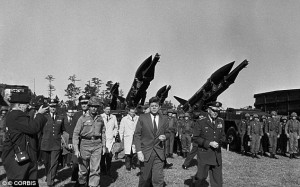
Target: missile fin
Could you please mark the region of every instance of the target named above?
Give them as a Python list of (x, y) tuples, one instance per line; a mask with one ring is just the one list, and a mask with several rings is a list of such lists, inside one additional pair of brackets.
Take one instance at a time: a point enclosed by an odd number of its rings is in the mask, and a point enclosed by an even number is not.
[(187, 101), (187, 100), (180, 98), (176, 96), (173, 97), (182, 105), (183, 105), (188, 102)]

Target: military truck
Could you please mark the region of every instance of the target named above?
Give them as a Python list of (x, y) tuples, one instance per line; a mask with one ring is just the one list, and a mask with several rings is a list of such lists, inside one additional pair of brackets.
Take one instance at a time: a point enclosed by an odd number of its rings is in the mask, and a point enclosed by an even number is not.
[[(267, 116), (268, 114), (258, 109), (251, 109), (253, 108), (245, 109), (240, 109), (228, 108), (225, 110), (221, 110), (219, 114), (219, 117), (223, 118), (225, 123), (225, 129), (226, 137), (228, 141), (229, 145), (229, 150), (236, 151), (240, 151), (240, 139), (238, 133), (238, 125), (242, 119), (245, 119), (245, 114), (248, 113), (251, 115), (256, 114), (260, 115), (258, 116), (260, 117), (264, 115)], [(246, 145), (246, 147), (248, 146), (247, 143), (249, 141), (248, 139), (244, 139), (244, 141)]]

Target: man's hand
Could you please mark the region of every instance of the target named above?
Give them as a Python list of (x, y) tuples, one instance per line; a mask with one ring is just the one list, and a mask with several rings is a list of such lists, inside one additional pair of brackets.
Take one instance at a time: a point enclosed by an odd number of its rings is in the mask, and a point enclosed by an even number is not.
[(81, 155), (80, 152), (76, 150), (75, 152), (75, 156), (78, 158), (82, 156)]
[(279, 136), (281, 135), (277, 135), (277, 138), (281, 137)]
[(43, 105), (41, 105), (38, 111), (38, 113), (39, 113), (43, 114), (47, 112), (49, 108), (49, 106), (44, 108), (43, 109)]
[(165, 141), (166, 140), (166, 136), (164, 135), (160, 135), (159, 138), (160, 141)]
[(287, 138), (289, 138), (289, 134), (285, 134), (287, 135)]
[(103, 150), (102, 155), (104, 155), (107, 151), (107, 150), (106, 146), (103, 146), (102, 150), (103, 148), (102, 152)]
[(269, 133), (267, 133), (267, 136), (269, 136)]
[(72, 144), (68, 144), (68, 149), (72, 150), (73, 149), (73, 145)]
[(216, 148), (220, 145), (216, 142), (214, 141), (212, 142), (210, 142), (209, 145), (214, 148)]
[(140, 152), (137, 152), (138, 159), (140, 162), (144, 162), (144, 156), (142, 152), (143, 151), (138, 151)]

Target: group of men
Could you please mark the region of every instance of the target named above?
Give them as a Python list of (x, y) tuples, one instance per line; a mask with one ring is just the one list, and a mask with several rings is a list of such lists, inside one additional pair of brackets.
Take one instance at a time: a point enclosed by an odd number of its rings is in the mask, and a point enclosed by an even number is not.
[[(128, 114), (122, 117), (119, 128), (116, 116), (111, 114), (109, 104), (104, 104), (103, 113), (99, 115), (99, 107), (103, 105), (98, 97), (89, 97), (85, 95), (79, 97), (80, 111), (75, 112), (71, 109), (64, 114), (57, 114), (58, 101), (53, 99), (49, 102), (49, 106), (41, 106), (37, 109), (32, 107), (28, 109), (30, 98), (20, 95), (10, 99), (11, 108), (5, 118), (6, 137), (3, 147), (2, 157), (8, 180), (37, 180), (38, 162), (44, 163), (47, 186), (54, 186), (60, 158), (63, 154), (63, 165), (72, 167), (72, 175), (71, 180), (76, 181), (78, 186), (99, 186), (100, 174), (111, 175), (111, 165), (115, 140), (118, 134), (124, 144), (125, 162), (126, 170), (129, 171), (139, 166), (141, 172), (138, 186), (163, 186), (164, 180), (163, 169), (166, 164), (167, 157), (173, 157), (174, 145), (177, 153), (187, 158), (190, 151), (192, 138), (195, 145), (197, 144), (198, 165), (197, 180), (202, 181), (207, 178), (208, 170), (212, 170), (212, 184), (222, 184), (221, 165), (221, 153), (220, 146), (224, 136), (224, 122), (217, 117), (214, 104), (208, 107), (208, 115), (194, 122), (188, 114), (182, 114), (177, 117), (174, 111), (169, 110), (166, 117), (161, 113), (159, 99), (155, 97), (150, 99), (148, 112), (137, 117), (135, 108), (128, 108)], [(21, 164), (15, 161), (16, 145), (21, 152), (27, 152), (30, 157)]]
[(268, 118), (264, 115), (259, 118), (258, 114), (254, 114), (251, 116), (247, 112), (245, 115), (245, 119), (241, 120), (238, 126), (238, 133), (240, 137), (241, 153), (243, 155), (247, 154), (248, 142), (250, 143), (250, 150), (252, 158), (259, 158), (258, 153), (262, 155), (267, 156), (271, 158), (278, 159), (276, 155), (279, 151), (283, 156), (287, 156), (286, 153), (289, 152), (289, 158), (292, 159), (297, 158), (296, 154), (299, 152), (298, 142), (300, 134), (300, 123), (297, 119), (297, 115), (294, 111), (289, 119), (285, 116), (279, 117), (275, 111), (272, 111), (270, 116)]

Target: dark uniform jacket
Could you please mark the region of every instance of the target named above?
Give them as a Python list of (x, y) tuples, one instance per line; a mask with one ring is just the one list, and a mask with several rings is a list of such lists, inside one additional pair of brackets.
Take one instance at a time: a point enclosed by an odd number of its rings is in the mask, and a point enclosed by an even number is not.
[(53, 120), (50, 115), (51, 114), (46, 114), (47, 122), (43, 130), (43, 133), (41, 143), (41, 150), (46, 151), (60, 150), (62, 148), (61, 145), (61, 136), (65, 130), (64, 117), (57, 114), (55, 114), (55, 118), (53, 122)]
[[(204, 118), (197, 120), (195, 125), (194, 127), (193, 136), (192, 140), (196, 143), (198, 144), (198, 152), (200, 160), (198, 162), (203, 163), (201, 164), (216, 165), (222, 165), (221, 148), (222, 143), (225, 142), (226, 138), (224, 130), (224, 120), (218, 117), (215, 121), (214, 125), (210, 118), (211, 117), (204, 117)], [(213, 141), (220, 143), (218, 148), (213, 148), (209, 146), (209, 143)]]
[(134, 135), (133, 143), (136, 147), (137, 152), (141, 151), (143, 152), (145, 161), (148, 161), (153, 150), (154, 151), (155, 151), (160, 158), (161, 160), (165, 160), (165, 158), (164, 143), (160, 141), (158, 137), (161, 135), (165, 135), (168, 140), (170, 136), (170, 132), (168, 129), (168, 121), (167, 117), (161, 115), (157, 115), (159, 116), (159, 120), (156, 134), (154, 133), (154, 129), (152, 120), (149, 112), (146, 114), (142, 114), (139, 118), (136, 127)]
[(250, 124), (249, 120), (241, 120), (239, 123), (238, 127), (238, 131), (240, 135), (242, 134), (246, 134), (248, 130), (249, 122)]
[(268, 133), (273, 132), (271, 131), (278, 133), (276, 134), (281, 134), (281, 130), (282, 130), (280, 122), (278, 119), (274, 119), (272, 118), (268, 120), (266, 129), (266, 133)]
[[(38, 144), (37, 139), (37, 135), (43, 128), (47, 120), (42, 114), (37, 114), (35, 119), (30, 118), (26, 113), (19, 110), (13, 110), (6, 115), (6, 126), (9, 130), (10, 136), (6, 132), (6, 138), (3, 146), (3, 150), (2, 157), (3, 161), (8, 163), (12, 161), (15, 162), (14, 157), (14, 147), (11, 142), (11, 141), (15, 143), (23, 151), (27, 151), (32, 161), (36, 161), (37, 159)], [(28, 142), (28, 146), (26, 146), (26, 142)], [(16, 150), (18, 150), (16, 146)]]
[(193, 133), (194, 122), (191, 120), (189, 120), (185, 121), (187, 120), (182, 120), (181, 124), (180, 122), (181, 126), (179, 128), (179, 133), (180, 135), (185, 134), (192, 135)]
[(177, 133), (177, 122), (175, 118), (173, 117), (168, 117), (169, 124), (169, 128), (170, 132), (175, 133)]
[(255, 121), (251, 121), (250, 124), (250, 132), (248, 132), (248, 135), (253, 136), (251, 135), (256, 135), (263, 136), (263, 126), (262, 122), (257, 121), (253, 120)]

